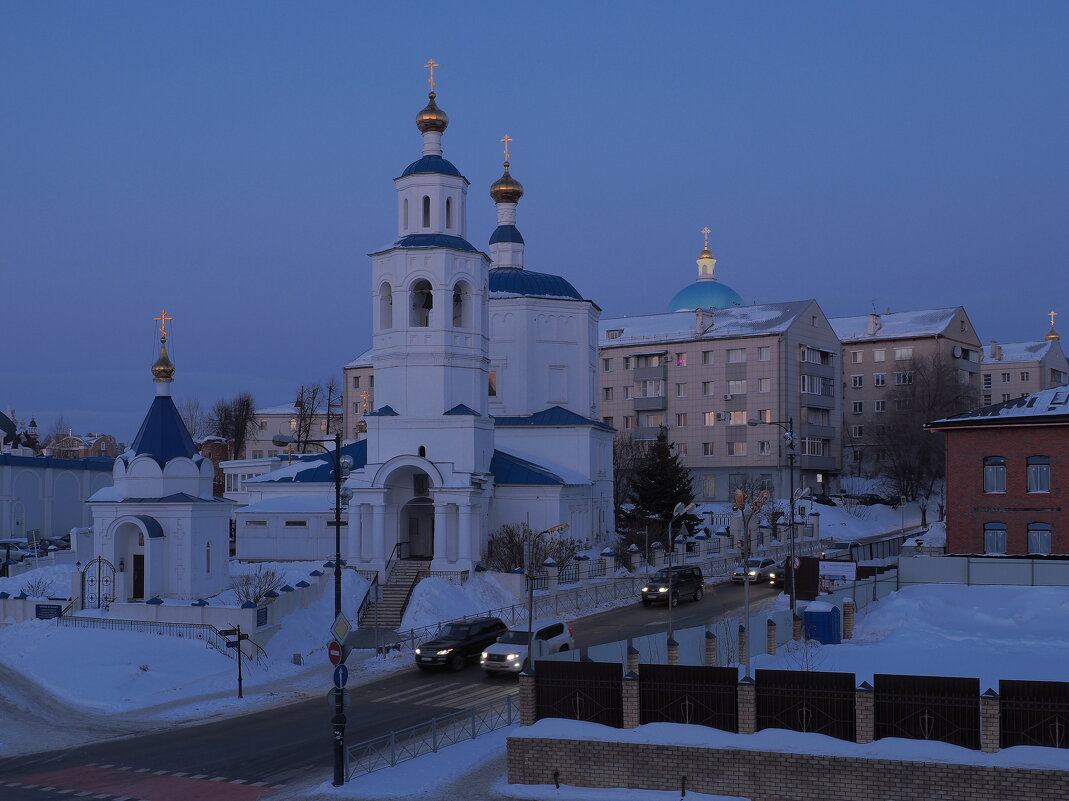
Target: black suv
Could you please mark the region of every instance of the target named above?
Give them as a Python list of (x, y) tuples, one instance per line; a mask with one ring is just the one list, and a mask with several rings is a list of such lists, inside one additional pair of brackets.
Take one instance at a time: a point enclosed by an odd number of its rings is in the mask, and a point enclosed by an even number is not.
[(681, 597), (690, 598), (697, 602), (704, 596), (704, 579), (700, 566), (674, 566), (657, 571), (642, 588), (642, 604), (648, 608), (653, 602), (670, 602), (673, 607)]
[(487, 617), (449, 623), (442, 627), (434, 639), (420, 645), (415, 651), (415, 660), (418, 668), (425, 670), (435, 667), (441, 667), (456, 671), (461, 670), (466, 664), (468, 660), (477, 658), (486, 647), (497, 641), (498, 637), (507, 631), (507, 626), (498, 618)]

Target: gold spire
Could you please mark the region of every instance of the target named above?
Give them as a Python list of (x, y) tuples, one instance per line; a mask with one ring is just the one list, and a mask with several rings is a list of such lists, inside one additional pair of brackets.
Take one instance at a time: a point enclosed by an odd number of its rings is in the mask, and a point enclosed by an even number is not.
[(1054, 320), (1058, 313), (1052, 310), (1047, 314), (1050, 318), (1050, 330), (1044, 339), (1049, 341), (1053, 340), (1060, 340), (1060, 335), (1055, 331), (1054, 324)]
[(417, 114), (417, 126), (421, 133), (434, 132), (442, 133), (448, 127), (448, 118), (445, 112), (440, 109), (435, 103), (436, 95), (435, 89), (434, 68), (441, 66), (431, 59), (424, 66), (430, 70), (429, 79), (430, 88), (429, 101), (426, 107)]
[(161, 335), (160, 342), (160, 353), (158, 358), (151, 368), (155, 382), (172, 382), (175, 368), (169, 357), (166, 347), (167, 336), (166, 327), (167, 322), (174, 319), (163, 310), (159, 316), (152, 318), (161, 323), (160, 330)]
[(509, 158), (509, 143), (514, 140), (507, 133), (500, 141), (504, 143), (505, 158), (503, 175), (491, 185), (490, 194), (495, 203), (507, 202), (512, 203), (518, 203), (524, 192), (522, 185), (511, 176), (509, 170), (510, 165)]
[(712, 231), (706, 226), (700, 231), (704, 236), (704, 246), (699, 256), (699, 259), (713, 259), (713, 255), (709, 247), (709, 235)]

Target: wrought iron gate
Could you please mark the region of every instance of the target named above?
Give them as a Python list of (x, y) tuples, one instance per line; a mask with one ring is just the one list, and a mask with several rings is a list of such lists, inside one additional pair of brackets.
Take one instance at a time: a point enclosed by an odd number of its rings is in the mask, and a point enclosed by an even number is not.
[(1001, 680), (1000, 687), (1001, 748), (1006, 748), (1019, 745), (1024, 745), (1069, 748), (1069, 682), (1056, 682), (1013, 680)]
[(757, 729), (780, 728), (804, 732), (814, 732), (849, 741), (855, 740), (855, 705), (854, 674), (850, 673), (773, 670), (760, 669), (755, 672), (756, 684)]
[(81, 589), (82, 609), (107, 609), (115, 598), (115, 567), (109, 560), (99, 557), (90, 561), (82, 571)]
[(640, 723), (669, 722), (703, 725), (737, 733), (737, 669), (724, 667), (649, 664), (641, 666), (640, 697)]

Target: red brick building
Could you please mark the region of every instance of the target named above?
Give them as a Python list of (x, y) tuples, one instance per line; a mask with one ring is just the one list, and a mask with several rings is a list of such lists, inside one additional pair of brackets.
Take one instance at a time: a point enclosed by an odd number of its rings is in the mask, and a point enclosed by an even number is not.
[(1050, 389), (927, 424), (928, 430), (945, 432), (947, 464), (947, 553), (1069, 554), (1069, 386)]

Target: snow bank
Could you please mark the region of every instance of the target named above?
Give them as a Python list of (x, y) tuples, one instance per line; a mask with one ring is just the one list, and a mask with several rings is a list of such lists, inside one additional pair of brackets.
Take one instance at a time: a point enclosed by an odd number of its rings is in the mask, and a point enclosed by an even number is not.
[(492, 609), (516, 604), (516, 598), (489, 573), (473, 573), (465, 585), (453, 584), (441, 577), (430, 577), (421, 581), (414, 590), (400, 626), (401, 631), (433, 625), (458, 618), (477, 615)]
[(38, 567), (8, 578), (0, 578), (0, 592), (6, 592), (13, 596), (19, 595), (23, 588), (42, 581), (47, 592), (38, 597), (46, 597), (50, 596), (66, 598), (70, 596), (72, 585), (71, 575), (75, 570), (75, 566), (70, 564), (54, 564), (47, 560), (40, 560)]

